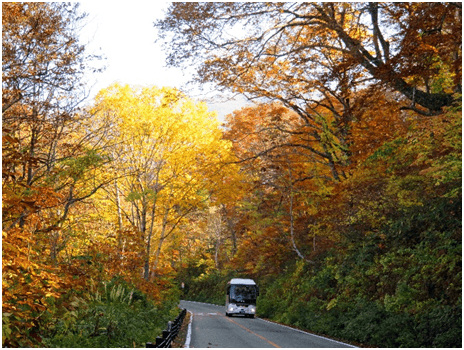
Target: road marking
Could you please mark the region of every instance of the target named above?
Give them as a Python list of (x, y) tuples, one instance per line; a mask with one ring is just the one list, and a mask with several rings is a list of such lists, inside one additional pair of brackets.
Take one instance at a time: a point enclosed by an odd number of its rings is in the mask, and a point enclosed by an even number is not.
[(243, 326), (237, 322), (227, 317), (225, 317), (227, 320), (239, 326), (247, 331), (252, 334), (258, 337), (267, 342), (271, 345), (277, 348), (281, 348), (281, 347), (271, 341), (260, 335)]
[(188, 329), (185, 343), (184, 347), (187, 348), (191, 347), (190, 346), (191, 339), (192, 329), (193, 313), (189, 311), (188, 311), (190, 315), (190, 321), (188, 325)]
[(217, 313), (205, 313), (207, 314), (203, 313), (196, 313), (193, 315), (200, 316), (206, 316), (204, 315), (209, 316), (216, 316), (219, 314)]
[(326, 340), (334, 342), (339, 344), (346, 345), (353, 348), (357, 348), (359, 347), (350, 344), (341, 342), (333, 339), (322, 336), (312, 333), (306, 332), (302, 330), (294, 328), (284, 325), (274, 322), (260, 318), (256, 318), (262, 321), (276, 325), (278, 325), (282, 327), (287, 328), (294, 331), (312, 336)]
[[(333, 339), (322, 336), (312, 333), (307, 332), (297, 329), (271, 321), (256, 317), (256, 319), (277, 325), (302, 333), (319, 338), (320, 338), (351, 347), (353, 348), (357, 348), (358, 347), (347, 343), (346, 343), (334, 340)], [(219, 305), (215, 304), (199, 302), (191, 301), (186, 301), (188, 302), (202, 304), (215, 306), (219, 306), (223, 307), (223, 305)], [(261, 338), (262, 338), (276, 347), (280, 347), (279, 346), (273, 343), (268, 340), (257, 334), (256, 335)], [(239, 326), (246, 329), (249, 332), (254, 334), (256, 334), (249, 330), (237, 323)], [(226, 317), (230, 322), (236, 323), (230, 319)], [(191, 320), (193, 320), (193, 317), (192, 318)], [(185, 300), (180, 300), (183, 301)], [(197, 315), (199, 314), (194, 314)], [(192, 315), (193, 316), (193, 312)]]

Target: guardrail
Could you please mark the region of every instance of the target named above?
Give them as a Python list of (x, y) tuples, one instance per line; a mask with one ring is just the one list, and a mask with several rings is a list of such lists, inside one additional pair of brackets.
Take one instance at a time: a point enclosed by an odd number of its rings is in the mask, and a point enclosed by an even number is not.
[(146, 348), (167, 348), (171, 347), (171, 344), (177, 335), (181, 327), (183, 321), (185, 317), (187, 310), (183, 309), (180, 313), (175, 319), (174, 321), (170, 321), (168, 322), (166, 330), (163, 330), (161, 338), (159, 335), (156, 339), (156, 343), (154, 344), (150, 342), (146, 342)]

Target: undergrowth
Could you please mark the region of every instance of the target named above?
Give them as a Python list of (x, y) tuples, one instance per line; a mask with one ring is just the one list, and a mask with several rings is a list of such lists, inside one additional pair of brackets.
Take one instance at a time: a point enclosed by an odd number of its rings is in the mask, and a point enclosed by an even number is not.
[(178, 313), (177, 302), (173, 300), (161, 304), (157, 304), (135, 288), (120, 280), (116, 280), (104, 283), (100, 286), (93, 286), (85, 296), (74, 296), (63, 314), (58, 318), (50, 313), (48, 325), (42, 336), (42, 342), (45, 347), (85, 348), (104, 347), (145, 347), (146, 342), (154, 342), (165, 328), (168, 321), (174, 319)]

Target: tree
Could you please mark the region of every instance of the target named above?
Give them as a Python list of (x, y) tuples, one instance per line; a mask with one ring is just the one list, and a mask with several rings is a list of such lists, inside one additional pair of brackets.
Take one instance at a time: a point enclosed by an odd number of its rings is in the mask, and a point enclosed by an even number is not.
[(82, 77), (93, 59), (85, 54), (85, 46), (78, 42), (77, 30), (85, 16), (79, 13), (77, 4), (61, 3), (2, 3), (2, 10), (2, 175), (2, 238), (3, 246), (2, 273), (3, 297), (2, 302), (5, 330), (3, 344), (10, 346), (30, 346), (40, 341), (37, 331), (41, 319), (50, 302), (47, 298), (59, 296), (66, 289), (69, 275), (60, 275), (57, 266), (57, 257), (68, 241), (67, 219), (73, 207), (96, 192), (101, 185), (95, 176), (104, 159), (86, 144), (87, 139), (78, 126), (84, 119), (77, 111), (77, 106), (82, 100)]
[[(82, 81), (83, 74), (88, 70), (95, 57), (86, 54), (84, 45), (79, 44), (77, 32), (86, 15), (78, 13), (78, 4), (60, 3), (4, 3), (2, 7), (3, 28), (2, 37), (3, 88), (2, 105), (3, 131), (8, 137), (9, 151), (4, 159), (4, 171), (13, 176), (8, 179), (24, 184), (29, 189), (41, 187), (60, 192), (68, 191), (68, 196), (58, 203), (66, 208), (61, 211), (63, 215), (50, 224), (50, 228), (65, 220), (70, 206), (91, 194), (77, 194), (75, 183), (83, 172), (83, 168), (96, 165), (98, 156), (85, 146), (87, 135), (81, 134), (78, 124), (85, 122), (85, 118), (78, 114), (77, 106), (85, 96), (81, 95), (85, 86)], [(18, 214), (13, 217), (8, 215), (4, 216), (4, 228), (12, 227), (17, 223), (23, 225), (27, 210), (19, 210), (25, 206), (19, 204)], [(94, 193), (96, 189), (92, 188), (89, 193)], [(70, 184), (69, 175), (73, 180)]]
[(112, 186), (107, 189), (124, 219), (137, 229), (145, 242), (143, 275), (148, 280), (156, 272), (163, 243), (178, 227), (189, 213), (204, 206), (211, 193), (222, 185), (222, 176), (228, 176), (223, 165), (231, 159), (229, 142), (222, 140), (222, 134), (213, 113), (209, 112), (205, 104), (192, 101), (175, 89), (154, 87), (138, 88), (116, 84), (104, 90), (97, 96), (95, 105), (96, 129), (103, 125), (108, 125), (107, 138), (111, 139), (107, 152), (114, 160), (113, 170), (119, 174), (120, 178), (116, 187)]
[[(399, 118), (408, 119), (407, 109), (428, 116), (441, 113), (443, 107), (451, 105), (453, 90), (460, 90), (461, 63), (460, 48), (461, 39), (460, 8), (447, 4), (432, 4), (322, 3), (173, 3), (164, 19), (157, 21), (155, 25), (161, 32), (161, 40), (167, 39), (168, 65), (175, 66), (192, 65), (198, 67), (194, 81), (201, 84), (211, 83), (222, 92), (230, 91), (242, 94), (250, 100), (279, 102), (300, 117), (301, 123), (287, 127), (293, 135), (292, 144), (287, 142), (283, 145), (311, 153), (313, 158), (329, 167), (332, 176), (337, 182), (347, 177), (346, 168), (353, 162), (350, 147), (353, 122), (369, 123), (368, 110), (377, 104), (377, 99), (369, 96), (388, 96), (388, 100), (396, 100)], [(275, 152), (276, 144), (264, 152)], [(281, 131), (288, 126), (275, 124)], [(389, 122), (392, 115), (383, 114)], [(447, 78), (448, 86), (440, 83)]]
[(358, 3), (354, 4), (340, 3), (173, 3), (169, 8), (165, 19), (158, 20), (155, 25), (161, 32), (160, 40), (168, 38), (169, 45), (164, 46), (168, 53), (167, 65), (176, 66), (198, 64), (196, 81), (202, 83), (214, 83), (219, 89), (239, 92), (251, 99), (268, 98), (281, 101), (305, 119), (311, 118), (311, 105), (330, 94), (336, 95), (344, 106), (345, 113), (349, 111), (349, 99), (357, 88), (380, 84), (396, 91), (413, 104), (407, 107), (426, 115), (434, 115), (441, 112), (443, 106), (450, 106), (453, 100), (452, 91), (432, 91), (429, 87), (432, 80), (437, 79), (442, 71), (448, 69), (454, 74), (454, 82), (451, 89), (461, 90), (461, 26), (462, 8), (453, 3)]
[[(329, 130), (332, 121), (330, 117), (321, 113), (314, 118), (318, 120), (318, 125), (308, 125), (300, 120), (297, 114), (278, 103), (273, 104), (261, 104), (255, 107), (246, 107), (226, 117), (226, 137), (233, 142), (235, 153), (240, 163), (252, 162), (259, 159), (264, 169), (263, 173), (272, 174), (271, 168), (276, 169), (276, 164), (282, 164), (286, 162), (290, 153), (296, 154), (307, 164), (319, 163), (325, 169), (316, 176), (322, 177), (329, 181), (339, 180), (343, 173), (343, 167), (346, 157), (346, 149), (340, 146), (340, 143)], [(312, 178), (315, 174), (307, 174), (303, 168), (296, 174), (299, 182)]]
[(3, 89), (2, 104), (2, 113), (20, 101), (32, 107), (57, 104), (58, 100), (57, 91), (70, 92), (79, 84), (79, 79), (83, 73), (81, 65), (84, 61), (84, 46), (79, 44), (76, 35), (75, 28), (76, 24), (82, 21), (83, 17), (76, 12), (78, 6), (64, 3), (47, 4), (37, 3), (3, 3), (2, 8), (2, 22), (3, 26), (2, 37), (2, 85)]
[[(227, 116), (225, 137), (231, 140), (238, 164), (248, 183), (248, 188), (243, 195), (236, 203), (236, 208), (224, 211), (224, 216), (234, 233), (240, 233), (239, 246), (246, 251), (238, 256), (250, 256), (248, 244), (240, 244), (244, 241), (262, 242), (257, 248), (255, 242), (251, 250), (260, 250), (259, 259), (263, 259), (272, 264), (273, 259), (268, 254), (276, 254), (274, 246), (270, 242), (278, 240), (284, 247), (282, 254), (292, 251), (300, 258), (310, 261), (308, 254), (314, 254), (316, 245), (316, 236), (323, 240), (333, 239), (334, 235), (321, 235), (315, 230), (319, 204), (330, 192), (330, 186), (334, 184), (333, 169), (327, 157), (322, 157), (328, 149), (323, 147), (331, 144), (329, 140), (325, 143), (310, 140), (298, 115), (280, 104), (262, 104), (256, 107), (246, 107)], [(344, 153), (332, 150), (333, 154), (339, 155)], [(262, 267), (266, 266), (263, 261), (256, 264)]]

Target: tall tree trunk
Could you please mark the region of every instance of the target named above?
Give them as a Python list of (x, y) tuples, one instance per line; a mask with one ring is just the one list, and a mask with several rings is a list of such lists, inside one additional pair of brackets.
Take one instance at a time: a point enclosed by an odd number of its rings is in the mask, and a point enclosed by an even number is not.
[(220, 231), (218, 231), (217, 233), (216, 231), (216, 236), (215, 253), (215, 266), (218, 270), (219, 266), (218, 259), (220, 243)]
[(289, 164), (288, 170), (289, 168), (290, 180), (290, 206), (289, 210), (290, 222), (290, 232), (292, 245), (294, 250), (300, 258), (309, 263), (314, 264), (314, 262), (310, 260), (306, 259), (306, 258), (299, 250), (296, 244), (294, 234), (294, 225), (293, 204), (294, 200), (293, 189), (293, 178), (290, 166)]
[(123, 224), (122, 219), (122, 215), (120, 203), (120, 199), (119, 190), (117, 182), (117, 178), (116, 180), (115, 178), (114, 183), (116, 195), (116, 201), (118, 220), (118, 233), (117, 237), (118, 243), (119, 256), (123, 253), (122, 238), (122, 230)]
[[(151, 241), (153, 236), (155, 219), (156, 205), (156, 194), (155, 196), (154, 202), (153, 204), (151, 214), (151, 218), (152, 218), (148, 235), (148, 239), (147, 250), (148, 259), (151, 252)], [(148, 280), (150, 275), (149, 266), (146, 265), (145, 274), (147, 280)], [(153, 275), (153, 271), (152, 269), (152, 273)]]
[(222, 209), (225, 218), (232, 242), (232, 256), (236, 256), (235, 255), (237, 251), (237, 239), (235, 230), (232, 218), (229, 217), (226, 206), (222, 203)]
[(156, 270), (159, 262), (159, 258), (162, 246), (166, 237), (166, 232), (168, 216), (170, 209), (171, 208), (167, 208), (164, 215), (163, 220), (162, 227), (157, 249), (155, 253), (155, 257), (154, 260), (152, 273), (154, 277), (154, 273)]

